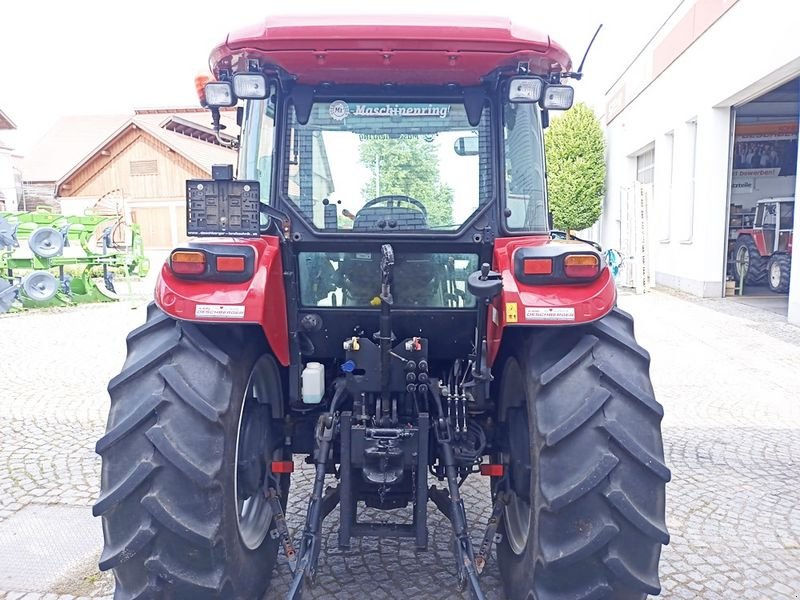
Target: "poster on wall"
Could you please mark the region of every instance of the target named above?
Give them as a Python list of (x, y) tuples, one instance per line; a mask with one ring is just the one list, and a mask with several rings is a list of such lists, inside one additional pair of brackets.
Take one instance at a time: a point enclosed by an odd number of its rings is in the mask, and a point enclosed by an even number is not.
[(798, 123), (759, 123), (739, 124), (735, 127), (733, 177), (742, 178), (788, 176), (796, 175), (797, 169), (798, 135)]

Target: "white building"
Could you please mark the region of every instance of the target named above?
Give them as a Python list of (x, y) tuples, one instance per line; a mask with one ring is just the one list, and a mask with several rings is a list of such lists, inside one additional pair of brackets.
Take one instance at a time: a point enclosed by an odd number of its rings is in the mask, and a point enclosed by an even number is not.
[[(749, 225), (758, 199), (796, 196), (798, 109), (800, 86), (800, 36), (798, 30), (800, 3), (783, 0), (682, 0), (606, 93), (608, 160), (607, 193), (601, 227), (603, 244), (620, 249), (627, 258), (626, 279), (640, 291), (657, 284), (705, 297), (722, 297), (731, 274), (733, 251), (740, 229)], [(788, 320), (800, 325), (800, 252), (794, 245), (788, 301)], [(767, 286), (744, 286), (744, 293), (771, 294)], [(794, 211), (794, 231), (800, 230), (800, 211)]]

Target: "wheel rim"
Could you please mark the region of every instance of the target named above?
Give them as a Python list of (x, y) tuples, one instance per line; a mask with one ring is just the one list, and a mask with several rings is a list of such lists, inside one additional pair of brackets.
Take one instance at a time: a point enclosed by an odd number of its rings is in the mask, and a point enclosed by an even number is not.
[(525, 551), (529, 535), (530, 527), (531, 509), (530, 504), (519, 497), (516, 493), (512, 493), (511, 498), (505, 508), (505, 524), (506, 533), (509, 545), (515, 554), (520, 555)]
[(749, 263), (750, 261), (749, 252), (746, 246), (741, 246), (737, 253), (736, 262), (737, 272), (739, 276), (746, 276), (749, 269)]
[(774, 288), (779, 288), (781, 281), (781, 271), (779, 263), (777, 261), (773, 261), (771, 265), (770, 264), (769, 274), (771, 286)]
[(530, 448), (531, 444), (528, 428), (528, 411), (524, 407), (509, 410), (509, 441), (511, 449), (518, 449), (518, 456), (511, 454), (505, 462), (509, 465), (511, 494), (509, 501), (504, 510), (505, 522), (505, 531), (510, 547), (515, 554), (520, 555), (524, 553), (528, 542), (531, 523), (531, 505), (529, 501), (533, 474)]
[(272, 520), (272, 510), (262, 490), (264, 481), (267, 475), (264, 454), (265, 443), (270, 443), (270, 405), (259, 402), (259, 398), (267, 398), (264, 379), (257, 374), (258, 362), (249, 377), (240, 412), (237, 431), (234, 486), (238, 532), (245, 546), (252, 550), (258, 548), (267, 536)]

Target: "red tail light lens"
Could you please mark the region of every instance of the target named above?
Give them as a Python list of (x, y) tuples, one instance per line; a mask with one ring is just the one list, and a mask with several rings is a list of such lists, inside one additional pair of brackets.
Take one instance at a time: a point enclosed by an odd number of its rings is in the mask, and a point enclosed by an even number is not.
[(294, 465), (293, 461), (273, 461), (271, 467), (272, 472), (275, 474), (286, 474), (294, 472)]
[(600, 264), (598, 256), (586, 254), (588, 255), (569, 255), (564, 258), (564, 273), (567, 277), (578, 278), (590, 278), (595, 277), (599, 274)]
[(551, 258), (525, 258), (523, 262), (523, 273), (526, 275), (548, 275), (552, 274), (553, 268), (553, 262)]
[(496, 464), (484, 463), (480, 465), (480, 472), (482, 476), (502, 477), (504, 473), (504, 464)]
[(219, 256), (216, 260), (216, 269), (218, 272), (241, 273), (245, 271), (245, 257), (241, 256)]
[(205, 253), (198, 251), (187, 251), (174, 251), (170, 257), (170, 266), (173, 272), (178, 275), (198, 275), (203, 274), (206, 270), (206, 258)]

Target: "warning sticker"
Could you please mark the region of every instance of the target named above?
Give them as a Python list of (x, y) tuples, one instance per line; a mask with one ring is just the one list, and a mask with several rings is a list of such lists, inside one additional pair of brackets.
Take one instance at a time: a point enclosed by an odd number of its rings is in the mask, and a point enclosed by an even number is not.
[(195, 311), (195, 318), (243, 319), (246, 311), (244, 306), (230, 305), (219, 305), (197, 304)]
[(518, 317), (517, 302), (509, 302), (505, 304), (506, 314), (506, 323), (514, 323), (518, 322)]
[(556, 308), (548, 307), (526, 307), (525, 312), (525, 316), (526, 320), (545, 321), (575, 321), (575, 312), (574, 308), (564, 308), (560, 307)]

